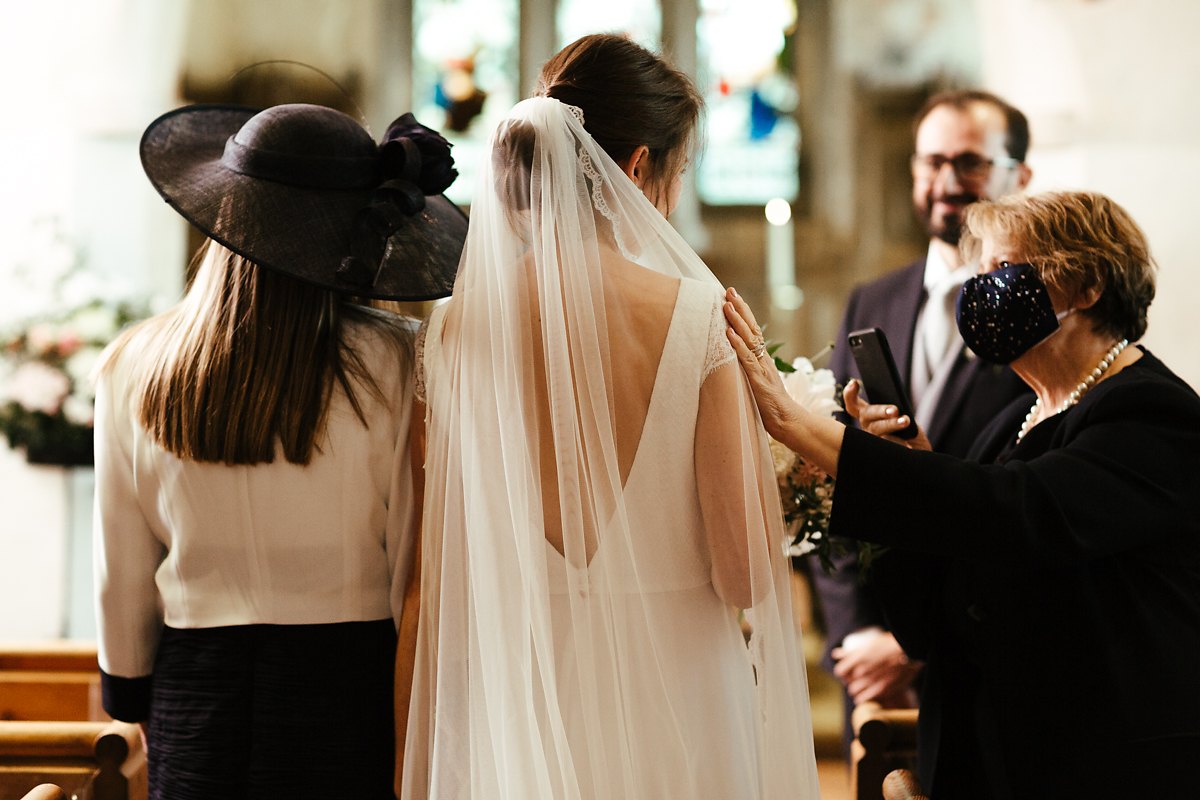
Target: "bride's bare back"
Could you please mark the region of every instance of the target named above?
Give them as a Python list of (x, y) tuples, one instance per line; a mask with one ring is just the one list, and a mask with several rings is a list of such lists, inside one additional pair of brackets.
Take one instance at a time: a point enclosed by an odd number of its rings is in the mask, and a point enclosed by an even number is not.
[[(625, 485), (638, 450), (665, 343), (680, 288), (680, 279), (662, 274), (633, 263), (610, 249), (602, 252), (603, 285), (610, 382), (606, 387), (609, 395), (620, 482)], [(534, 399), (531, 410), (536, 418), (540, 444), (538, 458), (546, 539), (560, 554), (564, 552), (558, 476), (548, 388), (537, 291), (527, 295), (528, 323), (533, 357), (530, 365)], [(449, 338), (456, 335), (460, 321), (457, 306), (448, 310), (444, 332)], [(596, 548), (598, 533), (585, 523), (586, 554), (589, 561)], [(530, 281), (535, 280), (533, 264), (528, 260), (522, 266)], [(600, 365), (583, 365), (584, 369), (600, 370)], [(585, 521), (595, 517), (584, 514)]]
[[(611, 397), (612, 423), (615, 436), (620, 483), (623, 487), (627, 481), (640, 443), (660, 361), (679, 290), (680, 281), (637, 265), (610, 251), (602, 254), (605, 307), (611, 381), (607, 388)], [(559, 513), (559, 495), (552, 471), (555, 460), (553, 452), (546, 452), (553, 439), (543, 434), (541, 457), (546, 527), (545, 536), (558, 552), (563, 552), (563, 535)], [(545, 403), (545, 376), (543, 371), (535, 369), (538, 374), (539, 400), (539, 426), (545, 434), (549, 424), (549, 407)], [(594, 554), (597, 544), (597, 531), (585, 529), (584, 533), (588, 560)]]

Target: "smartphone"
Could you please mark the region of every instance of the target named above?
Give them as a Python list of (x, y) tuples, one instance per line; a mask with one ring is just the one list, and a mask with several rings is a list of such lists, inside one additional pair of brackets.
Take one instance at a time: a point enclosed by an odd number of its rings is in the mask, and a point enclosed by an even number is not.
[(860, 374), (867, 401), (872, 404), (886, 404), (896, 406), (900, 415), (909, 417), (910, 425), (892, 435), (906, 439), (916, 436), (917, 430), (905, 385), (900, 376), (885, 335), (878, 327), (853, 331), (848, 336), (849, 347)]

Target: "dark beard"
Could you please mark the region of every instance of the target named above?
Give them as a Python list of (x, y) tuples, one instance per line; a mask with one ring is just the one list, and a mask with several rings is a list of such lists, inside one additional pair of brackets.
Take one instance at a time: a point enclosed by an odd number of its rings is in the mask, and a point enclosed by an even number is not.
[[(931, 209), (934, 201), (930, 200), (928, 209), (915, 209), (916, 213), (927, 233), (932, 238), (936, 238), (951, 245), (957, 246), (961, 238), (963, 226), (961, 212), (943, 218), (941, 226), (935, 226)], [(978, 195), (965, 193), (948, 198), (948, 200), (962, 202), (964, 212), (967, 205), (977, 202), (981, 199)]]
[(930, 235), (948, 244), (955, 246), (959, 244), (962, 233), (962, 224), (961, 220), (956, 216), (946, 220), (940, 230), (933, 230), (932, 221), (926, 226)]

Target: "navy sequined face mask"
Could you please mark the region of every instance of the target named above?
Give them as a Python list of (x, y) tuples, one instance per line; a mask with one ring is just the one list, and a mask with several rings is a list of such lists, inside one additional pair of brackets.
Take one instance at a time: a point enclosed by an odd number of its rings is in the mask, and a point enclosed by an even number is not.
[(956, 322), (965, 344), (984, 360), (999, 364), (1009, 364), (1059, 329), (1059, 320), (1069, 312), (1055, 313), (1046, 287), (1031, 264), (1002, 262), (1000, 268), (971, 278), (964, 283), (956, 303)]

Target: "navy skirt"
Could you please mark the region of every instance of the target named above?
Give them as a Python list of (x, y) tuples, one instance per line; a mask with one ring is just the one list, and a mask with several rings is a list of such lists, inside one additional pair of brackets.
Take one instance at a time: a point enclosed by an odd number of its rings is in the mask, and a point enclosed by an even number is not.
[(393, 722), (393, 688), (396, 639), (393, 621), (389, 620), (313, 625), (253, 625), (198, 629), (165, 628), (154, 667), (148, 732), (150, 800), (234, 800), (240, 798), (393, 798), (394, 733)]

